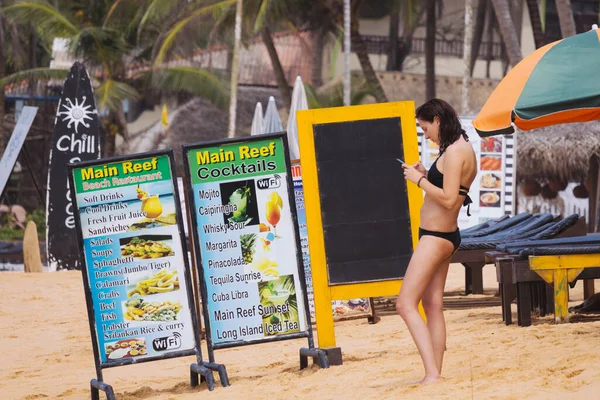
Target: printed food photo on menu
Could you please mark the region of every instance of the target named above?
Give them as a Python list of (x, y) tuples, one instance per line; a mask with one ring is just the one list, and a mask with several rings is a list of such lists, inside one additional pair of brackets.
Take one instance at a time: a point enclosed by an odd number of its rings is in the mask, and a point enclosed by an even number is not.
[(500, 171), (502, 168), (502, 160), (501, 156), (487, 155), (482, 155), (480, 161), (480, 169), (484, 171)]
[(143, 324), (154, 322), (168, 322), (178, 320), (178, 314), (182, 307), (180, 301), (160, 300), (155, 301), (144, 298), (133, 298), (122, 303), (124, 318), (131, 322), (137, 322)]
[(230, 182), (220, 184), (220, 190), (223, 206), (231, 205), (232, 211), (228, 213), (224, 213), (224, 223), (238, 223), (246, 226), (259, 225), (258, 211), (256, 197), (255, 181), (252, 179), (249, 180)]
[(492, 137), (488, 137), (486, 138), (482, 138), (480, 144), (480, 148), (481, 152), (486, 152), (501, 153), (502, 151), (502, 139), (500, 138)]
[(172, 235), (140, 235), (138, 236), (129, 237), (119, 239), (121, 248), (121, 255), (124, 257), (133, 257), (138, 261), (142, 259), (152, 259), (173, 256), (174, 254), (172, 247)]
[(480, 194), (480, 206), (483, 207), (500, 207), (500, 195), (498, 192), (492, 191), (481, 191)]
[(501, 189), (502, 185), (501, 177), (499, 174), (493, 173), (483, 173), (481, 177), (480, 183), (480, 187), (483, 189)]
[(128, 287), (127, 297), (131, 298), (136, 296), (140, 297), (147, 296), (179, 290), (180, 286), (178, 272), (176, 269), (164, 268), (156, 272), (150, 272), (144, 275), (139, 275), (139, 279), (132, 279), (132, 283)]
[(111, 360), (125, 358), (129, 358), (133, 357), (146, 355), (147, 352), (146, 347), (146, 343), (144, 338), (134, 338), (121, 340), (115, 342), (105, 343), (104, 347), (107, 358)]

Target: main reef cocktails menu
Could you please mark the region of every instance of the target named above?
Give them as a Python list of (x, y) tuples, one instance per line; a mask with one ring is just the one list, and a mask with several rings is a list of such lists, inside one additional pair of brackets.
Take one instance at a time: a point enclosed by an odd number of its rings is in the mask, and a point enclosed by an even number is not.
[(185, 264), (177, 216), (170, 160), (167, 154), (155, 157), (73, 168), (77, 208), (83, 240), (85, 263), (93, 305), (96, 332), (101, 362), (117, 362), (125, 358), (157, 357), (173, 351), (195, 349), (195, 342), (185, 276)]
[(304, 332), (307, 328), (303, 289), (299, 274), (299, 259), (297, 251), (297, 235), (289, 199), (290, 189), (288, 182), (283, 140), (278, 138), (252, 140), (189, 149), (186, 156), (193, 195), (192, 200), (203, 276), (207, 293), (204, 300), (212, 343), (217, 345), (234, 342), (264, 340), (281, 335)]

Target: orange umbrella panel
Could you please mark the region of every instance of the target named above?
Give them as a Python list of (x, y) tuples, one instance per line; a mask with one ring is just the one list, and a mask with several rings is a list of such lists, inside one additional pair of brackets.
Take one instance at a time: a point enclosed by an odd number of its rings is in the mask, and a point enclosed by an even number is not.
[(474, 126), (481, 137), (514, 133), (513, 124), (524, 130), (571, 122), (581, 122), (600, 119), (600, 29), (591, 31), (552, 43), (538, 49), (518, 63), (498, 85), (474, 121)]

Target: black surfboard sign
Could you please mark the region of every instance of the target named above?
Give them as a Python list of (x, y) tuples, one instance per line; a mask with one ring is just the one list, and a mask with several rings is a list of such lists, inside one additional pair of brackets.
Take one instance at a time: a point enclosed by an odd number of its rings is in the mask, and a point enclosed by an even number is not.
[(71, 68), (66, 79), (57, 111), (53, 133), (48, 176), (46, 210), (48, 263), (51, 270), (70, 269), (81, 269), (72, 203), (72, 192), (69, 186), (67, 164), (91, 160), (100, 159), (101, 155), (98, 116), (91, 83), (87, 72), (83, 64), (76, 61)]

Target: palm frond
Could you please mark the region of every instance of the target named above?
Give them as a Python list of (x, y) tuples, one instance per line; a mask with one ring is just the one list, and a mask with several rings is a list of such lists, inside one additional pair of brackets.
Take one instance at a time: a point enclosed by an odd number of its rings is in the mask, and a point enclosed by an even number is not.
[(267, 24), (272, 21), (278, 21), (288, 19), (292, 14), (291, 9), (288, 5), (288, 0), (261, 0), (260, 6), (254, 18), (255, 21), (254, 26), (254, 32), (258, 32)]
[(162, 91), (175, 93), (180, 92), (184, 92), (201, 97), (212, 103), (221, 109), (225, 110), (228, 107), (229, 97), (228, 89), (224, 82), (215, 75), (203, 69), (183, 66), (167, 67), (155, 69), (151, 74), (150, 78), (151, 84), (155, 89)]
[(309, 107), (309, 109), (313, 109), (320, 108), (322, 107), (319, 101), (318, 95), (316, 89), (311, 85), (307, 83), (304, 83), (305, 90), (307, 98), (307, 102)]
[(69, 71), (70, 70), (65, 69), (43, 68), (37, 68), (33, 69), (29, 69), (17, 72), (7, 76), (0, 80), (0, 87), (4, 87), (7, 85), (15, 83), (20, 83), (26, 80), (47, 80), (56, 79), (65, 80)]
[(269, 2), (269, 0), (262, 0), (260, 6), (260, 7), (255, 18), (254, 31), (254, 32), (258, 32), (264, 25), (267, 18), (267, 14)]
[(137, 35), (139, 41), (142, 33), (148, 24), (156, 22), (164, 18), (172, 13), (180, 4), (180, 0), (152, 0), (146, 9), (142, 17), (138, 26), (138, 30)]
[(155, 65), (158, 66), (164, 61), (167, 53), (172, 46), (177, 36), (186, 26), (189, 23), (198, 17), (212, 14), (215, 20), (218, 20), (231, 6), (235, 4), (236, 0), (224, 0), (217, 3), (203, 7), (193, 12), (188, 16), (177, 23), (169, 32), (163, 41), (159, 50), (155, 61)]
[(20, 23), (27, 24), (31, 24), (35, 26), (41, 37), (65, 37), (69, 38), (77, 34), (79, 30), (70, 20), (57, 9), (46, 1), (42, 0), (30, 0), (28, 1), (21, 1), (9, 6), (4, 9), (5, 14)]
[(108, 79), (100, 85), (96, 91), (97, 104), (99, 109), (107, 108), (108, 109), (115, 112), (121, 109), (123, 100), (127, 99), (134, 100), (140, 96), (134, 88), (125, 83), (111, 79)]
[(105, 18), (103, 25), (105, 27), (108, 23), (109, 20), (116, 10), (119, 5), (124, 1), (122, 0), (115, 0), (114, 4), (111, 6)]
[(127, 45), (122, 35), (118, 32), (112, 29), (91, 26), (83, 29), (71, 39), (69, 47), (72, 54), (79, 58), (84, 58), (90, 61), (94, 64), (102, 64), (106, 69), (110, 73), (110, 63), (114, 61), (119, 61), (128, 51)]

